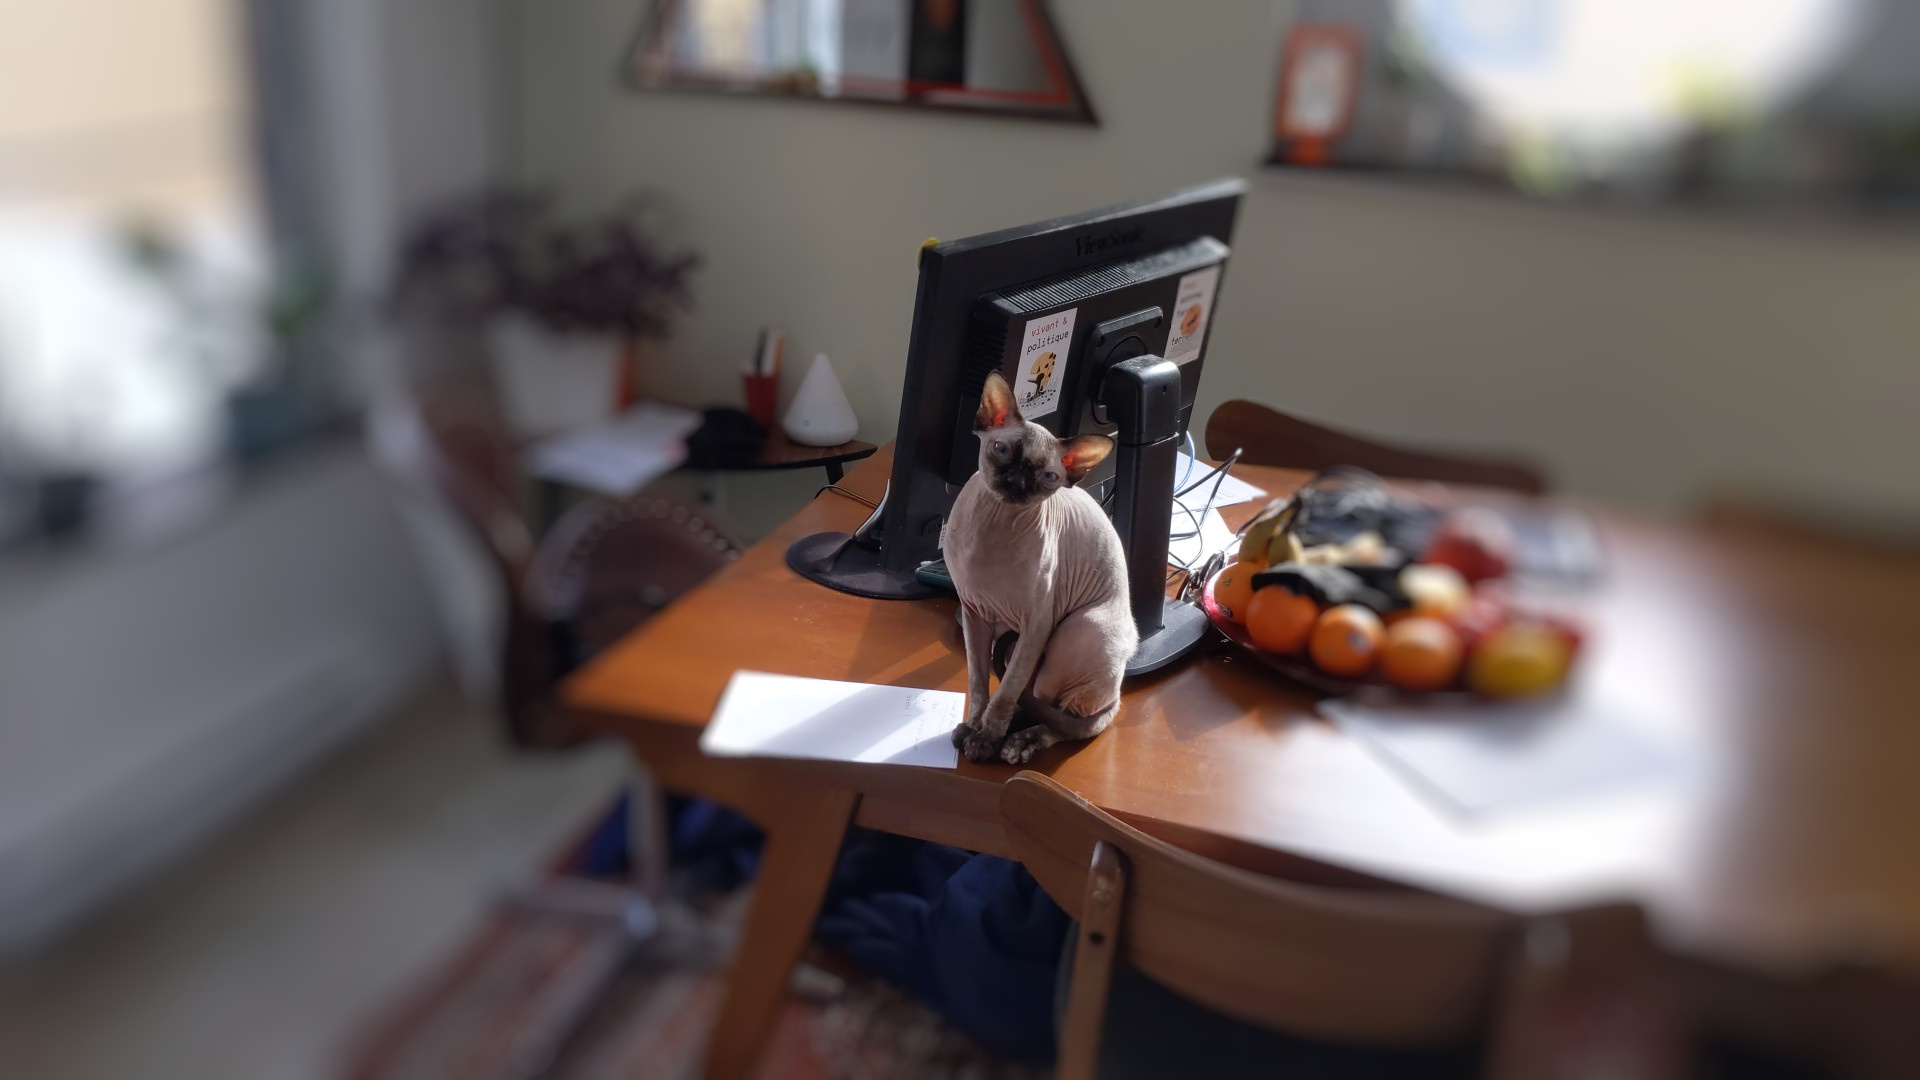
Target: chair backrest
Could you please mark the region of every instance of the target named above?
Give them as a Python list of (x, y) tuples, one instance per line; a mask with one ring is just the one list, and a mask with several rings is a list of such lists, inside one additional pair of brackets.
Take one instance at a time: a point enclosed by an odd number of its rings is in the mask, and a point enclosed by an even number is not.
[(520, 448), (493, 388), (470, 379), (444, 379), (420, 387), (407, 402), (417, 438), (392, 440), (396, 466), (450, 507), (487, 553), (504, 600), (504, 631), (499, 644), (498, 693), (515, 740), (524, 745), (566, 745), (574, 739), (569, 720), (552, 702), (553, 686), (573, 665), (626, 633), (739, 555), (740, 547), (711, 516), (673, 500), (649, 495), (576, 504), (538, 540), (524, 510), (527, 482), (519, 464)]
[(518, 583), (524, 576), (534, 552), (534, 533), (525, 513), (526, 482), (519, 464), (520, 448), (507, 423), (501, 403), (491, 388), (475, 382), (451, 381), (423, 388), (413, 400), (429, 445), (428, 475), (440, 492), (473, 529), (511, 581)]
[(1236, 450), (1244, 451), (1241, 460), (1249, 464), (1301, 469), (1316, 472), (1342, 465), (1360, 466), (1381, 476), (1503, 488), (1536, 495), (1544, 493), (1548, 484), (1539, 469), (1518, 461), (1435, 453), (1381, 443), (1314, 424), (1252, 401), (1232, 400), (1217, 407), (1208, 419), (1204, 436), (1208, 456), (1222, 461)]
[[(1060, 1076), (1088, 1075), (1104, 996), (1104, 977), (1098, 955), (1103, 951), (1200, 1004), (1250, 1023), (1309, 1037), (1379, 1045), (1436, 1045), (1472, 1037), (1488, 1023), (1513, 926), (1512, 919), (1482, 908), (1421, 893), (1308, 885), (1263, 877), (1195, 856), (1123, 824), (1044, 775), (1024, 771), (1005, 784), (999, 801), (1003, 829), (1021, 863), (1083, 927), (1068, 1020), (1062, 1039)], [(1089, 1043), (1085, 1014), (1094, 1014)]]

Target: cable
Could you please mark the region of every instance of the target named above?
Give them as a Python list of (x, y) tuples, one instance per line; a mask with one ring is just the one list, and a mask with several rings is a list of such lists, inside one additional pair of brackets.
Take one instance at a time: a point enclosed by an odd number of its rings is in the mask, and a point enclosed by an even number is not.
[(878, 509), (878, 504), (864, 497), (836, 484), (831, 484), (817, 490), (815, 498), (820, 494), (831, 491), (874, 509)]
[[(1193, 527), (1190, 531), (1170, 533), (1169, 542), (1199, 537), (1203, 530), (1203, 518), (1211, 511), (1230, 468), (1240, 459), (1241, 451), (1237, 450), (1226, 459), (1198, 480), (1174, 493), (1173, 509), (1185, 514)], [(1207, 483), (1208, 479), (1214, 479), (1214, 484), (1198, 514), (1178, 499)], [(1188, 562), (1170, 556), (1170, 562), (1181, 569), (1191, 572)]]
[(1243, 450), (1237, 450), (1219, 465), (1213, 467), (1198, 480), (1184, 487), (1178, 487), (1174, 494), (1176, 498), (1182, 496), (1206, 483), (1208, 479), (1219, 478), (1215, 485), (1215, 496), (1228, 470), (1240, 460)]

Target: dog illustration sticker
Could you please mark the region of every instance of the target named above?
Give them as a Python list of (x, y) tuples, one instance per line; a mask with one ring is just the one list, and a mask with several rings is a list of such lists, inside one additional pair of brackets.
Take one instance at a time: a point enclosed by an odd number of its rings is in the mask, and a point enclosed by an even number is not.
[(1050, 350), (1041, 354), (1035, 361), (1032, 368), (1036, 394), (1044, 394), (1053, 376), (1057, 360), (1057, 354)]
[(1179, 281), (1174, 308), (1175, 316), (1164, 357), (1177, 365), (1185, 363), (1201, 355), (1221, 268), (1214, 266), (1185, 275)]
[(1062, 377), (1063, 357), (1069, 355), (1077, 308), (1028, 321), (1021, 339), (1014, 389), (1021, 414), (1029, 421), (1052, 414), (1058, 409)]

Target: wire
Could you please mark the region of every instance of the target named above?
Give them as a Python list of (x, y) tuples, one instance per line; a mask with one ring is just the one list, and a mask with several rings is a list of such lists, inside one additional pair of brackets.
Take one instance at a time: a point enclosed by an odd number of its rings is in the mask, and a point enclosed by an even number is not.
[(830, 484), (819, 489), (816, 493), (816, 499), (819, 494), (831, 491), (860, 503), (870, 508), (877, 509), (879, 504), (836, 484)]
[(1234, 453), (1218, 465), (1213, 467), (1197, 481), (1183, 487), (1178, 487), (1174, 494), (1176, 498), (1182, 496), (1204, 484), (1210, 479), (1216, 479), (1214, 494), (1209, 500), (1210, 507), (1212, 497), (1217, 496), (1218, 490), (1228, 471), (1240, 458), (1244, 451), (1236, 449)]
[[(1229, 470), (1240, 459), (1241, 451), (1237, 450), (1226, 459), (1198, 480), (1174, 493), (1173, 508), (1186, 515), (1192, 527), (1190, 531), (1170, 533), (1170, 541), (1192, 539), (1201, 535), (1205, 515), (1211, 511)], [(1198, 514), (1185, 504), (1177, 500), (1207, 483), (1210, 478), (1215, 482)], [(1184, 571), (1191, 572), (1191, 568), (1186, 561), (1170, 557), (1170, 562)]]

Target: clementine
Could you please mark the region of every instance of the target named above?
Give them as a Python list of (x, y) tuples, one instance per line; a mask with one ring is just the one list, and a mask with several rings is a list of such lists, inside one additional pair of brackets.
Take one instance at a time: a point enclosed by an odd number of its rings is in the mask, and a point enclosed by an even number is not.
[(1318, 603), (1308, 596), (1293, 593), (1278, 585), (1270, 585), (1257, 591), (1248, 605), (1245, 624), (1250, 635), (1261, 648), (1277, 653), (1296, 654), (1304, 649), (1320, 612)]
[(1310, 639), (1310, 654), (1316, 666), (1328, 674), (1348, 678), (1363, 676), (1373, 667), (1383, 634), (1382, 621), (1372, 610), (1357, 604), (1341, 604), (1328, 609), (1312, 627)]
[(1262, 567), (1239, 561), (1229, 563), (1215, 575), (1213, 583), (1213, 596), (1222, 613), (1233, 622), (1245, 625), (1247, 616), (1247, 609), (1254, 593), (1251, 577)]
[(1442, 619), (1415, 615), (1396, 621), (1387, 628), (1380, 656), (1381, 671), (1393, 685), (1404, 690), (1419, 692), (1440, 690), (1452, 685), (1459, 676), (1464, 650), (1459, 633)]

